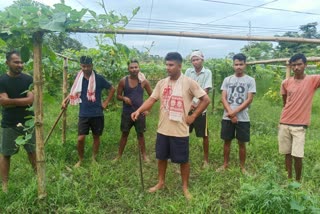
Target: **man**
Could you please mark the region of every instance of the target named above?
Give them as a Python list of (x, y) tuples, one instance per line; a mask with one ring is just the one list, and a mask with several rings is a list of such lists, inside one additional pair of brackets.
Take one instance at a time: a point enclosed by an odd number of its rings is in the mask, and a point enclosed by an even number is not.
[[(33, 112), (27, 110), (33, 103), (34, 97), (33, 93), (29, 90), (30, 86), (33, 82), (33, 78), (30, 76), (22, 73), (23, 67), (24, 66), (19, 53), (15, 51), (11, 51), (6, 54), (6, 63), (9, 69), (7, 72), (0, 77), (0, 104), (2, 107), (2, 119), (1, 123), (2, 131), (2, 136), (0, 148), (1, 157), (0, 158), (0, 170), (2, 178), (2, 188), (3, 192), (8, 192), (8, 177), (9, 173), (11, 156), (19, 151), (19, 146), (16, 145), (15, 140), (17, 137), (26, 134), (20, 124), (24, 124), (29, 116), (33, 116)], [(34, 132), (32, 137), (24, 146), (31, 164), (34, 171), (36, 171), (36, 164), (35, 141)]]
[(288, 178), (292, 179), (292, 165), (294, 159), (294, 165), (296, 180), (300, 183), (302, 172), (302, 160), (304, 156), (304, 149), (306, 128), (310, 125), (310, 120), (313, 96), (316, 89), (320, 87), (320, 75), (307, 75), (303, 72), (307, 66), (307, 62), (306, 57), (302, 54), (296, 54), (290, 58), (289, 63), (295, 75), (283, 81), (281, 85), (281, 92), (283, 99), (283, 109), (281, 114), (278, 137), (279, 145), (279, 153), (285, 155), (285, 166), (288, 174)]
[[(113, 95), (115, 91), (114, 87), (102, 76), (96, 73), (93, 68), (92, 58), (87, 56), (82, 56), (80, 59), (81, 70), (79, 71), (71, 89), (70, 95), (64, 100), (62, 104), (62, 108), (67, 108), (68, 102), (72, 105), (80, 104), (78, 127), (78, 141), (77, 145), (79, 160), (74, 167), (80, 167), (83, 160), (84, 154), (84, 150), (85, 138), (89, 133), (90, 128), (93, 136), (93, 151), (92, 158), (93, 162), (96, 162), (96, 157), (98, 153), (100, 142), (100, 137), (102, 134), (104, 127), (104, 118), (103, 111), (107, 106)], [(101, 102), (102, 92), (103, 89), (109, 90), (109, 93), (105, 101)]]
[[(197, 116), (201, 114), (205, 108), (209, 105), (210, 101), (208, 96), (202, 88), (193, 80), (184, 76), (181, 72), (182, 62), (182, 58), (180, 54), (176, 52), (169, 52), (165, 58), (168, 77), (159, 81), (156, 86), (151, 96), (144, 102), (142, 106), (131, 115), (133, 120), (137, 120), (140, 114), (145, 111), (150, 109), (154, 105), (156, 101), (160, 100), (160, 106), (159, 119), (156, 144), (156, 157), (158, 160), (158, 183), (153, 187), (149, 189), (149, 192), (154, 192), (164, 187), (165, 183), (165, 177), (168, 159), (171, 159), (172, 162), (180, 164), (180, 168), (182, 181), (182, 187), (184, 195), (188, 200), (191, 199), (191, 195), (188, 190), (188, 183), (190, 171), (189, 158), (189, 129), (188, 125), (192, 124)], [(193, 97), (199, 98), (200, 102), (192, 115), (187, 115), (191, 107)]]
[[(185, 75), (191, 78), (197, 82), (204, 91), (208, 94), (210, 89), (212, 88), (212, 74), (210, 70), (203, 67), (204, 57), (201, 51), (193, 51), (190, 57), (193, 67), (186, 70)], [(189, 127), (190, 134), (194, 128), (195, 129), (196, 137), (203, 137), (203, 147), (204, 157), (203, 168), (208, 167), (209, 163), (208, 156), (209, 147), (208, 128), (206, 108), (195, 120)], [(188, 114), (192, 114), (197, 107), (199, 100), (196, 98), (194, 98), (192, 104), (191, 110)]]
[(122, 155), (127, 142), (128, 136), (131, 128), (134, 126), (136, 131), (140, 149), (144, 161), (148, 161), (148, 158), (146, 154), (145, 145), (144, 133), (146, 126), (146, 122), (144, 113), (140, 114), (140, 115), (136, 121), (131, 120), (131, 114), (135, 111), (141, 106), (143, 102), (143, 96), (145, 89), (150, 97), (152, 91), (151, 87), (148, 81), (141, 76), (138, 60), (131, 60), (128, 66), (129, 75), (121, 79), (118, 85), (117, 92), (117, 99), (123, 102), (123, 106), (121, 120), (121, 129), (122, 133), (121, 138), (119, 144), (118, 156), (114, 159), (115, 161), (121, 158)]
[(234, 55), (233, 60), (233, 64), (234, 74), (225, 78), (221, 87), (222, 93), (222, 102), (224, 107), (224, 111), (223, 118), (221, 124), (221, 137), (224, 141), (224, 163), (221, 167), (216, 170), (218, 172), (223, 171), (228, 168), (230, 151), (231, 143), (233, 138), (236, 138), (238, 140), (239, 150), (240, 168), (242, 173), (245, 174), (247, 173), (245, 168), (246, 152), (246, 145), (245, 143), (250, 141), (250, 121), (248, 111), (250, 105), (256, 92), (256, 87), (255, 80), (251, 77), (245, 74), (246, 62), (246, 56), (242, 53)]

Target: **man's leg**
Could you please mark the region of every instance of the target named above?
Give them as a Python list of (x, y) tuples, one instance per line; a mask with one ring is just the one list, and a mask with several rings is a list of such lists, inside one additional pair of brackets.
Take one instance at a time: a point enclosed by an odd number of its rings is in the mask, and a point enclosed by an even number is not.
[(184, 195), (186, 198), (186, 199), (190, 200), (192, 197), (188, 190), (188, 186), (190, 171), (190, 166), (189, 162), (181, 164), (180, 165), (181, 174), (182, 182), (182, 187), (184, 194)]
[(93, 135), (93, 146), (92, 161), (95, 162), (96, 162), (96, 158), (99, 150), (100, 142), (100, 136), (98, 135)]
[(302, 158), (297, 157), (293, 157), (295, 162), (294, 164), (296, 176), (296, 181), (300, 182), (301, 181), (302, 171)]
[(36, 159), (36, 152), (28, 152), (28, 156), (29, 162), (30, 162), (35, 173), (37, 172)]
[(245, 174), (246, 172), (245, 166), (246, 156), (246, 144), (243, 142), (238, 141), (239, 149), (239, 156), (240, 166), (241, 172)]
[(1, 155), (0, 158), (0, 169), (2, 180), (2, 189), (5, 194), (8, 190), (8, 182), (10, 166), (10, 160), (11, 156), (5, 156)]
[(114, 161), (116, 161), (120, 159), (122, 155), (126, 145), (129, 133), (130, 132), (122, 132), (121, 138), (119, 142), (119, 145), (118, 154), (116, 158), (114, 158)]
[(224, 162), (223, 167), (224, 169), (228, 168), (229, 161), (230, 151), (231, 145), (231, 141), (229, 140), (225, 140), (224, 145)]
[(288, 176), (288, 179), (292, 179), (292, 155), (290, 154), (286, 154), (285, 157), (285, 165)]
[(167, 162), (169, 161), (165, 160), (158, 160), (158, 182), (155, 186), (150, 188), (148, 191), (151, 193), (163, 188), (165, 184), (165, 177), (167, 166)]
[(204, 165), (203, 165), (204, 167), (208, 166), (209, 162), (208, 155), (209, 157), (209, 140), (208, 136), (204, 136), (203, 139), (203, 144), (204, 160)]
[(78, 138), (77, 147), (79, 160), (75, 165), (74, 167), (80, 167), (83, 160), (84, 155), (84, 151), (85, 137), (87, 136), (83, 135), (79, 135)]
[(138, 137), (138, 141), (140, 150), (144, 161), (148, 162), (149, 160), (149, 159), (146, 154), (145, 141), (144, 134), (142, 133), (137, 133)]

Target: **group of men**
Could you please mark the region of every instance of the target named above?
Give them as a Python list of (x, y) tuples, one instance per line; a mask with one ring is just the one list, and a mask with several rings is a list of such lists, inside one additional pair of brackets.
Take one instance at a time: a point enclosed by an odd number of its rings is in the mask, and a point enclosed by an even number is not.
[[(208, 124), (206, 110), (210, 102), (208, 94), (212, 87), (212, 76), (211, 71), (203, 66), (204, 57), (201, 51), (193, 51), (190, 57), (193, 67), (186, 70), (185, 74), (182, 73), (182, 56), (177, 52), (171, 52), (166, 55), (165, 62), (168, 77), (159, 81), (153, 91), (146, 77), (140, 72), (138, 61), (133, 60), (128, 63), (129, 75), (122, 78), (117, 86), (117, 99), (123, 102), (121, 121), (121, 135), (118, 153), (115, 161), (121, 158), (126, 144), (130, 130), (134, 125), (142, 156), (145, 161), (149, 160), (146, 154), (144, 134), (146, 127), (146, 116), (148, 112), (156, 102), (160, 102), (159, 118), (156, 139), (156, 157), (158, 161), (158, 181), (156, 185), (150, 188), (148, 192), (154, 192), (164, 187), (168, 159), (180, 165), (180, 171), (184, 196), (188, 199), (192, 197), (188, 189), (188, 184), (190, 172), (189, 155), (189, 134), (195, 128), (196, 136), (203, 138), (203, 144), (204, 158), (203, 167), (207, 167), (209, 163), (208, 153), (209, 149)], [(293, 159), (297, 182), (301, 180), (302, 161), (304, 148), (305, 131), (310, 122), (312, 95), (320, 85), (320, 75), (305, 75), (304, 71), (307, 63), (304, 54), (295, 54), (289, 61), (295, 76), (283, 81), (281, 88), (284, 106), (281, 115), (279, 129), (279, 152), (285, 155), (285, 164), (288, 174), (288, 178), (292, 178), (292, 165)], [(0, 77), (0, 104), (2, 108), (2, 119), (1, 124), (2, 130), (0, 150), (0, 169), (2, 180), (2, 190), (7, 193), (8, 187), (8, 179), (11, 156), (18, 152), (19, 147), (15, 144), (15, 139), (24, 132), (22, 127), (17, 127), (18, 122), (24, 124), (27, 116), (31, 114), (27, 109), (33, 102), (33, 93), (28, 89), (32, 83), (32, 77), (22, 73), (23, 65), (19, 52), (13, 51), (6, 54), (7, 72)], [(94, 70), (92, 58), (87, 56), (81, 56), (80, 61), (81, 70), (77, 74), (71, 89), (70, 95), (62, 102), (62, 108), (67, 108), (68, 104), (73, 105), (79, 105), (78, 136), (77, 148), (79, 160), (74, 167), (81, 166), (84, 156), (85, 137), (91, 130), (93, 137), (93, 149), (92, 160), (96, 161), (100, 143), (100, 137), (103, 133), (104, 121), (103, 110), (106, 109), (115, 91), (113, 85)], [(234, 74), (225, 78), (221, 87), (222, 94), (221, 99), (224, 109), (223, 117), (221, 123), (221, 137), (224, 141), (224, 164), (215, 171), (220, 172), (228, 169), (231, 142), (235, 137), (238, 141), (239, 149), (240, 169), (243, 174), (248, 174), (245, 167), (246, 153), (246, 142), (250, 142), (250, 121), (248, 111), (256, 90), (256, 84), (254, 79), (245, 73), (246, 65), (246, 56), (240, 53), (233, 56)], [(33, 137), (28, 143), (24, 145), (33, 168), (36, 172), (35, 142)], [(102, 102), (102, 92), (105, 89), (109, 91), (106, 99)], [(145, 101), (143, 101), (144, 89), (150, 97)]]

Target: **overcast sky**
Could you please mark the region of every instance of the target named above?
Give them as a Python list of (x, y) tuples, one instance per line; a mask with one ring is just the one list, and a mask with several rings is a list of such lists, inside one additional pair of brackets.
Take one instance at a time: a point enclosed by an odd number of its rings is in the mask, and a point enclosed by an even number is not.
[[(140, 7), (139, 12), (127, 27), (129, 29), (141, 29), (192, 32), (201, 32), (218, 34), (239, 35), (247, 35), (272, 36), (276, 34), (281, 35), (288, 31), (299, 31), (299, 26), (312, 22), (320, 22), (320, 0), (221, 0), (221, 1), (209, 0), (104, 0), (108, 10), (113, 10), (124, 15), (129, 16), (134, 8)], [(238, 41), (207, 39), (186, 38), (180, 37), (169, 37), (138, 35), (118, 35), (118, 41), (130, 47), (134, 47), (140, 50), (145, 50), (145, 47), (149, 48), (154, 41), (154, 45), (151, 49), (151, 54), (163, 56), (170, 51), (178, 51), (184, 56), (188, 55), (192, 50), (199, 49), (203, 51), (206, 58), (219, 58), (224, 57), (231, 52), (239, 52), (241, 47), (249, 43), (244, 41)], [(98, 4), (99, 0), (65, 0), (66, 4), (76, 9), (87, 8), (94, 10), (98, 13), (103, 13), (102, 7)], [(93, 47), (95, 43), (94, 35), (90, 34), (77, 34), (72, 36), (88, 47)], [(1, 0), (0, 10), (12, 4), (13, 0)], [(61, 2), (59, 0), (38, 0), (39, 2), (50, 5)]]

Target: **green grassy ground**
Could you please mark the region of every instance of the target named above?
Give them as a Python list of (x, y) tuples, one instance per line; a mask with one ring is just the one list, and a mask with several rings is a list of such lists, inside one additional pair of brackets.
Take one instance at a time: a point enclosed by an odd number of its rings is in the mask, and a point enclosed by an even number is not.
[[(46, 183), (48, 195), (46, 199), (38, 202), (37, 195), (37, 182), (23, 150), (13, 157), (10, 177), (8, 194), (0, 193), (0, 213), (292, 213), (297, 212), (312, 213), (320, 213), (316, 208), (320, 206), (320, 150), (319, 137), (320, 121), (319, 116), (320, 98), (319, 93), (315, 96), (312, 119), (312, 125), (308, 130), (305, 154), (302, 185), (292, 184), (286, 179), (283, 157), (277, 153), (277, 128), (281, 107), (267, 102), (261, 97), (256, 97), (251, 107), (250, 112), (252, 123), (252, 139), (247, 148), (247, 169), (250, 175), (244, 177), (240, 172), (238, 165), (238, 147), (236, 143), (232, 143), (231, 162), (230, 170), (223, 173), (216, 173), (215, 169), (221, 165), (223, 161), (222, 152), (223, 144), (219, 137), (222, 108), (217, 97), (214, 112), (209, 108), (210, 154), (210, 169), (201, 169), (203, 156), (202, 149), (202, 140), (195, 137), (194, 132), (190, 138), (190, 160), (191, 164), (190, 191), (194, 198), (188, 203), (182, 195), (180, 176), (176, 172), (177, 166), (173, 164), (168, 165), (165, 189), (152, 194), (142, 191), (139, 174), (139, 163), (136, 137), (134, 131), (130, 135), (129, 140), (122, 159), (116, 163), (112, 163), (112, 159), (116, 156), (120, 134), (119, 126), (120, 122), (120, 109), (107, 111), (105, 115), (105, 128), (97, 164), (91, 164), (91, 137), (87, 138), (85, 161), (82, 167), (77, 169), (71, 168), (77, 161), (76, 143), (77, 127), (77, 107), (68, 108), (68, 121), (67, 142), (64, 146), (61, 142), (61, 125), (57, 127), (46, 147)], [(158, 114), (158, 105), (156, 105), (147, 119), (148, 129), (145, 135), (147, 151), (152, 162), (143, 164), (144, 180), (145, 189), (154, 185), (157, 181), (157, 169), (154, 148)], [(47, 98), (45, 108), (45, 132), (49, 130), (59, 112), (59, 103)]]

